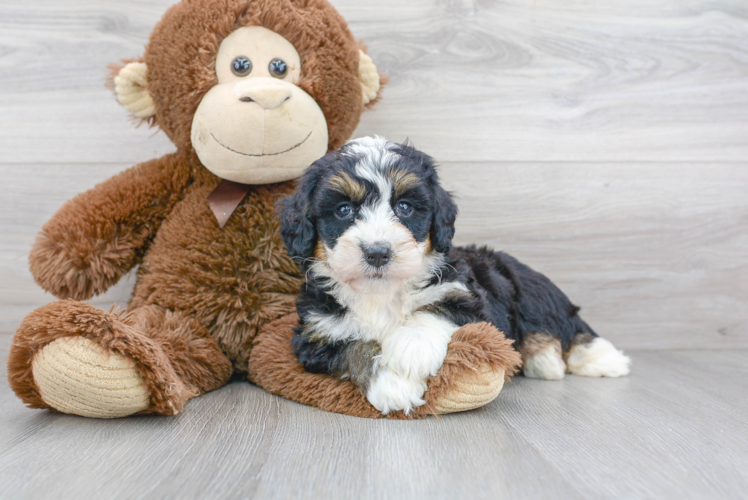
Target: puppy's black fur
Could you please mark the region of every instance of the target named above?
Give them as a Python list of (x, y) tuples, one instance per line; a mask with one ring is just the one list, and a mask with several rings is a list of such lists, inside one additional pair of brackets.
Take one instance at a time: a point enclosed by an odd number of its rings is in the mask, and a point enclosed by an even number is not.
[[(577, 333), (585, 333), (594, 337), (596, 333), (578, 315), (580, 308), (571, 303), (567, 296), (546, 277), (525, 265), (506, 253), (494, 251), (486, 247), (471, 246), (456, 247), (448, 253), (443, 271), (447, 280), (465, 283), (473, 296), (469, 307), (453, 305), (444, 309), (443, 314), (459, 326), (476, 321), (488, 321), (519, 345), (531, 334), (546, 333), (560, 340), (564, 351), (568, 350)], [(466, 308), (466, 314), (461, 313)]]
[[(419, 243), (429, 237), (433, 251), (444, 254), (444, 261), (427, 286), (448, 282), (462, 282), (467, 288), (469, 293), (450, 293), (442, 300), (419, 309), (446, 318), (459, 327), (469, 323), (486, 321), (494, 325), (520, 348), (530, 334), (544, 334), (559, 339), (563, 350), (567, 351), (577, 335), (582, 334), (588, 341), (598, 335), (578, 316), (579, 308), (571, 303), (564, 293), (548, 279), (505, 253), (474, 246), (451, 248), (457, 209), (450, 195), (440, 186), (433, 160), (427, 155), (404, 143), (393, 148), (398, 157), (390, 169), (415, 175), (419, 181), (398, 198), (392, 194), (393, 211), (399, 199), (407, 199), (417, 209), (417, 217), (402, 221)], [(352, 364), (361, 362), (361, 354), (372, 357), (378, 353), (378, 346), (370, 342), (363, 347), (356, 342), (334, 342), (306, 331), (304, 325), (311, 314), (343, 317), (347, 311), (329, 292), (329, 282), (308, 272), (319, 241), (332, 248), (337, 238), (356, 220), (342, 221), (330, 215), (343, 199), (356, 204), (366, 204), (366, 197), (376, 196), (375, 188), (369, 181), (357, 174), (356, 167), (360, 159), (346, 151), (345, 145), (341, 151), (331, 153), (314, 163), (301, 178), (296, 193), (280, 202), (281, 234), (289, 253), (298, 260), (307, 277), (296, 306), (302, 322), (293, 340), (293, 347), (305, 369), (311, 372), (355, 378), (366, 367), (355, 368)], [(366, 188), (366, 195), (358, 200), (352, 200), (329, 186), (330, 179), (343, 173)], [(363, 387), (368, 380), (353, 380)]]

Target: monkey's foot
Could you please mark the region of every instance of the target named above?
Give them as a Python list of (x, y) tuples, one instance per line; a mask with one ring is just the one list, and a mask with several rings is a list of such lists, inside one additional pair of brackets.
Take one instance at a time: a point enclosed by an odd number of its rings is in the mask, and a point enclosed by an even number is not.
[(447, 355), (439, 373), (428, 381), (429, 388), (424, 398), (428, 402), (418, 413), (435, 414), (444, 414), (470, 410), (483, 406), (493, 401), (500, 393), (508, 377), (516, 373), (521, 363), (520, 355), (512, 346), (513, 341), (506, 339), (503, 334), (487, 323), (467, 324), (455, 332), (449, 346)]
[(112, 418), (128, 416), (146, 410), (149, 404), (149, 393), (132, 359), (117, 353), (108, 352), (103, 347), (84, 337), (61, 337), (45, 346), (33, 357), (32, 370), (34, 381), (44, 402), (60, 412), (94, 418)]
[(8, 380), (14, 392), (31, 408), (50, 408), (66, 413), (89, 417), (104, 418), (121, 417), (138, 413), (170, 415), (178, 413), (188, 399), (196, 394), (195, 388), (186, 387), (160, 344), (143, 333), (132, 316), (99, 310), (84, 302), (66, 300), (52, 303), (35, 310), (25, 318), (14, 336), (8, 359)]
[(493, 401), (500, 393), (504, 385), (506, 371), (501, 369), (494, 371), (485, 366), (479, 373), (466, 373), (456, 378), (452, 383), (452, 387), (445, 391), (433, 404), (436, 414), (445, 414), (465, 411), (481, 407)]

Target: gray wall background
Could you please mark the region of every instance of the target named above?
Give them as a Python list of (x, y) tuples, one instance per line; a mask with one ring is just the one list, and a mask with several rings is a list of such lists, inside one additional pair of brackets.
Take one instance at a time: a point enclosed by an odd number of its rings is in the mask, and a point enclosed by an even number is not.
[[(706, 1), (466, 0), (333, 0), (356, 36), (367, 41), (374, 61), (392, 78), (378, 107), (365, 116), (355, 135), (379, 134), (397, 141), (408, 138), (439, 161), (445, 185), (458, 195), (461, 209), (456, 242), (487, 244), (511, 253), (553, 279), (578, 304), (595, 329), (624, 349), (748, 347), (748, 5), (738, 0)], [(37, 231), (64, 201), (129, 166), (174, 150), (167, 138), (158, 131), (135, 127), (104, 85), (107, 64), (140, 55), (151, 29), (172, 1), (168, 0), (38, 0), (26, 2), (0, 2), (0, 336), (5, 344), (25, 314), (54, 298), (36, 286), (28, 270), (27, 255)], [(133, 273), (93, 304), (107, 308), (113, 303), (126, 304), (134, 279)]]

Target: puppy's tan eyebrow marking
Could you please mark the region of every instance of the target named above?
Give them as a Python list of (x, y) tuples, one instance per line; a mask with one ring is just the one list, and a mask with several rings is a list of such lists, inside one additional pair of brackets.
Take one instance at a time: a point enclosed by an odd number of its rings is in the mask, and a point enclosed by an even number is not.
[(416, 186), (420, 182), (418, 177), (415, 174), (407, 172), (403, 170), (394, 170), (389, 172), (388, 176), (392, 183), (395, 190), (395, 196), (398, 197), (410, 189)]
[(341, 172), (329, 180), (331, 188), (349, 197), (351, 200), (359, 202), (365, 198), (366, 194), (366, 187), (353, 179), (345, 172)]

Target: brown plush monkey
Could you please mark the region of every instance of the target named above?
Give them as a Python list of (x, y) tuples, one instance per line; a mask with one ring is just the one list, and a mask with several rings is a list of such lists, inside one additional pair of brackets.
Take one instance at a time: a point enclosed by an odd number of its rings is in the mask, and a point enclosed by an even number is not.
[[(275, 203), (293, 190), (293, 182), (310, 163), (349, 139), (365, 106), (375, 102), (382, 82), (370, 58), (360, 49), (343, 19), (325, 0), (185, 0), (171, 7), (154, 29), (143, 58), (116, 69), (113, 81), (118, 99), (135, 116), (161, 128), (177, 146), (176, 152), (131, 168), (67, 202), (43, 228), (30, 255), (31, 270), (38, 284), (61, 299), (28, 314), (14, 337), (8, 363), (8, 377), (13, 390), (28, 406), (93, 417), (118, 417), (140, 413), (171, 415), (180, 412), (188, 399), (225, 385), (233, 375), (244, 376), (270, 391), (324, 409), (368, 417), (381, 416), (351, 384), (304, 372), (291, 351), (290, 340), (296, 321), (294, 301), (303, 278), (281, 243)], [(468, 325), (456, 333), (441, 372), (431, 379), (426, 404), (410, 417), (474, 408), (490, 401), (499, 393), (505, 376), (514, 371), (519, 358), (501, 334), (486, 324)], [(103, 292), (139, 263), (137, 281), (127, 313), (103, 312), (81, 301)]]

